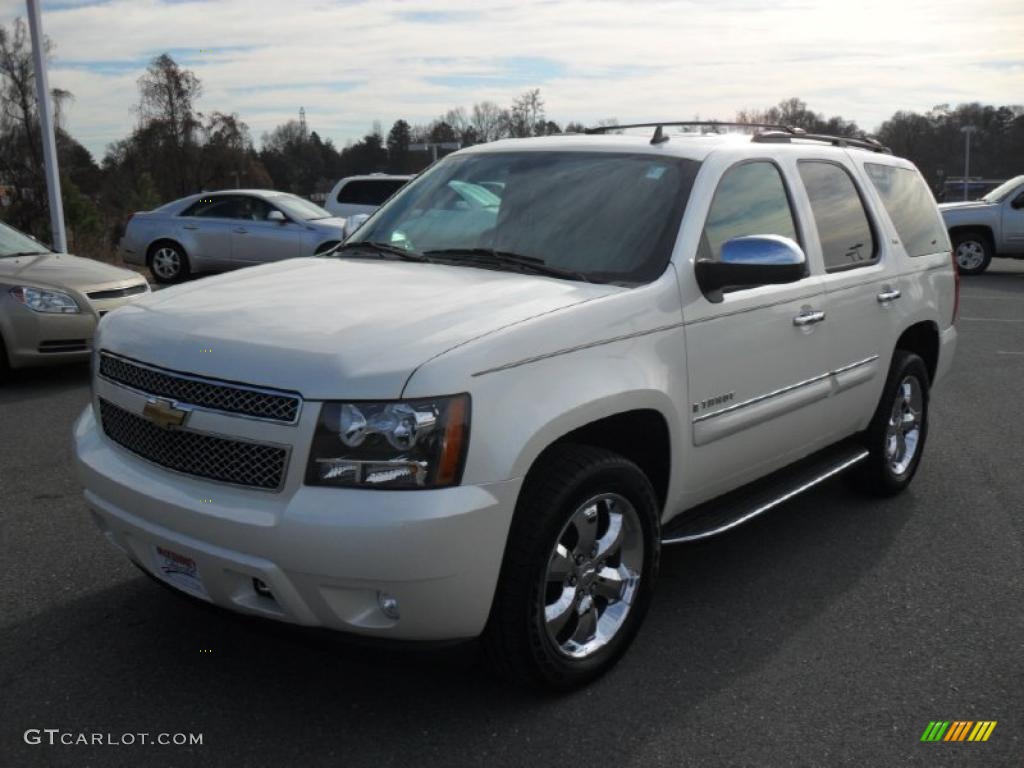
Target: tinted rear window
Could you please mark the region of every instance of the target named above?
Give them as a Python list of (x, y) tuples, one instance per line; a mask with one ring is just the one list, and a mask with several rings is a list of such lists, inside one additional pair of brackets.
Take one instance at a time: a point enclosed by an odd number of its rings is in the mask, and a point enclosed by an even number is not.
[(337, 194), (336, 201), (341, 204), (352, 204), (374, 206), (379, 206), (407, 182), (405, 180), (373, 179), (375, 180), (357, 180), (346, 183)]
[(947, 234), (933, 196), (919, 173), (915, 170), (874, 163), (865, 163), (865, 170), (878, 192), (908, 255), (914, 257), (946, 251), (950, 248)]

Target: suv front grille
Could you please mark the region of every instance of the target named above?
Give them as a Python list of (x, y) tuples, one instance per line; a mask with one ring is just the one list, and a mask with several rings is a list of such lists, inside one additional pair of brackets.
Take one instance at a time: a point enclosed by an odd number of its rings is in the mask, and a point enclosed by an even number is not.
[(288, 461), (288, 450), (281, 447), (219, 437), (181, 429), (165, 429), (106, 400), (99, 398), (101, 421), (104, 433), (112, 440), (133, 453), (149, 461), (176, 471), (216, 481), (274, 491), (279, 490), (285, 477)]
[(99, 371), (105, 378), (142, 392), (206, 409), (292, 424), (297, 421), (301, 400), (297, 395), (271, 392), (264, 390), (199, 378), (175, 372), (161, 370), (112, 355), (101, 351)]

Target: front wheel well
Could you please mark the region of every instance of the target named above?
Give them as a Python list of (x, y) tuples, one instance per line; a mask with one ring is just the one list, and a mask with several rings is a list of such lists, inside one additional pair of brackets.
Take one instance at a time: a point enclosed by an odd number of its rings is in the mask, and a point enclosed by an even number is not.
[[(594, 446), (614, 452), (635, 463), (648, 478), (656, 494), (661, 509), (666, 504), (671, 466), (671, 444), (667, 420), (661, 413), (652, 409), (641, 409), (628, 411), (608, 416), (575, 429), (555, 441), (545, 452), (555, 446), (568, 443)], [(543, 454), (534, 463), (535, 467), (540, 465)]]
[(955, 239), (959, 235), (963, 235), (976, 233), (982, 236), (986, 241), (990, 248), (994, 250), (994, 244), (995, 240), (993, 230), (987, 225), (957, 225), (949, 228), (948, 232), (951, 240)]
[(929, 321), (923, 321), (910, 326), (901, 335), (896, 344), (896, 349), (901, 349), (918, 355), (924, 362), (928, 371), (930, 381), (934, 381), (938, 363), (939, 345), (939, 332), (936, 323)]

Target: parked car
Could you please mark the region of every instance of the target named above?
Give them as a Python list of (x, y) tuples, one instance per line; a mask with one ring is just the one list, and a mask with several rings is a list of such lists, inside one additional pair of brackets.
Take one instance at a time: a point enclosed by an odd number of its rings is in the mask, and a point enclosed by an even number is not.
[(940, 204), (939, 207), (953, 243), (957, 263), (961, 274), (970, 275), (980, 274), (987, 269), (993, 257), (1005, 257), (1024, 258), (1024, 175), (1020, 175), (1005, 182), (976, 201)]
[(166, 284), (180, 282), (197, 273), (229, 270), (284, 259), (317, 254), (336, 246), (343, 238), (344, 221), (311, 202), (292, 194), (265, 190), (233, 190), (195, 194), (172, 202), (151, 211), (135, 213), (129, 220), (118, 248), (124, 262), (148, 266), (157, 282)]
[(0, 222), (0, 381), (8, 369), (87, 360), (97, 322), (107, 313), (148, 293), (150, 288), (142, 275), (122, 268), (63, 253), (55, 253), (35, 239)]
[(407, 183), (413, 177), (409, 175), (372, 174), (372, 175), (351, 176), (338, 181), (325, 200), (324, 206), (335, 215), (344, 218), (360, 214), (371, 214), (389, 198)]
[[(244, 282), (214, 278), (185, 292), (159, 293), (104, 322), (98, 345), (93, 399), (74, 427), (75, 452), (87, 502), (104, 534), (146, 572), (199, 599), (248, 614), (382, 638), (445, 640), (481, 637), (489, 660), (512, 678), (559, 689), (583, 684), (611, 666), (631, 643), (652, 598), (661, 547), (719, 535), (842, 471), (866, 491), (889, 496), (909, 486), (924, 452), (930, 390), (950, 369), (956, 338), (957, 290), (950, 245), (932, 195), (914, 166), (869, 142), (775, 133), (668, 138), (659, 127), (653, 139), (631, 135), (545, 137), (481, 144), (446, 157), (398, 193), (331, 256), (255, 268)], [(499, 205), (459, 206), (457, 192), (488, 181), (501, 191)]]

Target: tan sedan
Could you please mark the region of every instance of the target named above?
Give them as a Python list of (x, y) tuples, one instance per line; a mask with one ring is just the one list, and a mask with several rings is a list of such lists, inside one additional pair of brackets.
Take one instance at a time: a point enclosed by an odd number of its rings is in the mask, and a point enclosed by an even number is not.
[(8, 369), (88, 360), (94, 331), (100, 318), (107, 313), (149, 292), (149, 286), (144, 277), (132, 271), (84, 258), (51, 252), (39, 242), (4, 224), (0, 224), (0, 379)]

